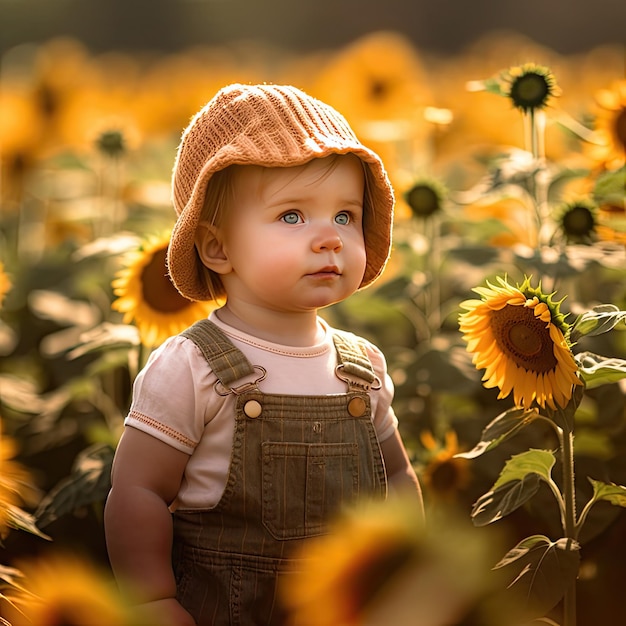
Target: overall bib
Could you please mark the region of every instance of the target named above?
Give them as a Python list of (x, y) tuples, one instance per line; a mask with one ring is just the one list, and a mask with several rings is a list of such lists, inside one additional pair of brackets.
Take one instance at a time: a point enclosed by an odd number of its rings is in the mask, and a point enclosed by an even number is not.
[[(337, 375), (347, 383), (347, 393), (325, 396), (304, 396), (261, 393), (256, 384), (264, 377), (213, 323), (203, 319), (182, 333), (198, 345), (218, 379), (215, 390), (222, 395), (234, 393), (236, 400), (236, 423), (227, 486), (218, 504), (209, 510), (175, 511), (173, 563), (179, 601), (193, 616), (199, 626), (272, 626), (282, 624), (284, 617), (277, 593), (278, 579), (299, 568), (291, 553), (302, 540), (326, 532), (329, 519), (344, 505), (350, 504), (360, 497), (385, 497), (387, 486), (384, 465), (371, 417), (369, 390), (377, 381), (364, 347), (337, 331), (333, 335), (338, 357)], [(237, 381), (256, 375), (257, 381), (236, 385)]]

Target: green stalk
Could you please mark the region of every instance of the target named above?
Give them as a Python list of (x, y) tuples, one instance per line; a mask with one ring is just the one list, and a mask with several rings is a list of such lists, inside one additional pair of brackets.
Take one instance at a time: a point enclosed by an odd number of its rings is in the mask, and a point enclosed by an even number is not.
[(427, 318), (432, 335), (439, 331), (441, 326), (441, 290), (440, 281), (441, 259), (440, 230), (440, 220), (438, 215), (434, 215), (428, 220), (426, 220), (427, 228), (427, 236), (429, 237), (431, 248), (431, 253), (426, 255), (427, 271), (428, 280), (430, 280), (427, 309)]
[[(538, 248), (548, 245), (551, 237), (550, 214), (550, 208), (548, 200), (548, 185), (545, 174), (545, 128), (546, 120), (544, 111), (531, 109), (526, 112), (524, 117), (526, 148), (531, 152), (537, 168), (532, 175), (530, 182), (530, 190), (535, 202), (538, 232)], [(567, 550), (572, 548), (577, 533), (576, 522), (576, 515), (573, 430), (566, 428), (559, 437), (562, 453), (563, 475), (563, 484), (562, 515), (564, 535), (567, 539)], [(572, 583), (566, 591), (563, 600), (563, 626), (576, 626), (576, 579)]]
[[(562, 446), (563, 474), (563, 495), (565, 511), (564, 528), (565, 537), (568, 539), (567, 548), (572, 550), (572, 545), (575, 539), (576, 531), (576, 512), (575, 489), (574, 458), (574, 435), (572, 431), (564, 433)], [(564, 596), (563, 605), (563, 626), (576, 626), (576, 580), (574, 580), (566, 591)]]

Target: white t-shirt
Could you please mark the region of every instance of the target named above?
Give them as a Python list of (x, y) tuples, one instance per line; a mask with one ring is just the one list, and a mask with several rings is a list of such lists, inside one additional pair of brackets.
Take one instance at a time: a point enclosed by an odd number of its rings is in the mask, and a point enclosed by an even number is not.
[[(213, 390), (217, 379), (200, 350), (192, 340), (174, 335), (152, 353), (147, 363), (135, 380), (131, 407), (124, 424), (149, 434), (183, 452), (190, 455), (176, 503), (178, 509), (196, 509), (211, 508), (219, 502), (227, 482), (235, 423), (235, 400), (232, 394), (221, 396)], [(246, 356), (252, 365), (261, 366), (267, 371), (266, 378), (259, 383), (259, 390), (264, 393), (298, 395), (321, 395), (345, 393), (348, 386), (335, 375), (337, 356), (330, 327), (319, 317), (319, 323), (325, 331), (323, 342), (309, 347), (284, 346), (255, 338), (224, 323), (213, 312), (209, 317)], [(397, 427), (397, 419), (391, 406), (394, 391), (383, 354), (373, 344), (366, 342), (367, 352), (375, 372), (382, 384), (380, 389), (370, 391), (373, 424), (380, 442), (391, 436)]]

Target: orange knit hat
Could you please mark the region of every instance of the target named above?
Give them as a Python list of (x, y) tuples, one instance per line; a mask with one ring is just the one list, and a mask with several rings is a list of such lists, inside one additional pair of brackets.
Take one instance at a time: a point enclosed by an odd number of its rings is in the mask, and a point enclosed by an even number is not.
[(194, 240), (202, 209), (208, 181), (214, 173), (234, 164), (246, 164), (270, 167), (285, 167), (301, 165), (313, 159), (335, 154), (353, 153), (364, 162), (373, 206), (365, 208), (364, 233), (367, 261), (361, 288), (371, 284), (382, 272), (390, 252), (394, 199), (393, 191), (381, 160), (377, 154), (360, 143), (344, 117), (331, 107), (291, 86), (233, 84), (222, 89), (196, 114), (182, 136), (173, 170), (172, 199), (178, 218), (172, 233), (168, 251), (169, 274), (175, 286), (182, 295), (191, 300), (212, 300), (211, 294), (203, 276), (201, 261), (195, 249)]

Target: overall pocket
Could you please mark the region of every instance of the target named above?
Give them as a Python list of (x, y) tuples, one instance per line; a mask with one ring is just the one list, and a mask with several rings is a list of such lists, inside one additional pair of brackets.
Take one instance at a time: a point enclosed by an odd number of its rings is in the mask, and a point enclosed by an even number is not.
[(358, 447), (357, 443), (315, 443), (263, 442), (262, 447), (262, 519), (265, 527), (275, 539), (296, 539), (321, 534), (325, 531), (330, 517), (344, 504), (354, 502), (359, 492)]

